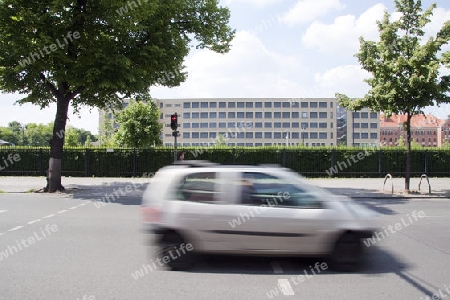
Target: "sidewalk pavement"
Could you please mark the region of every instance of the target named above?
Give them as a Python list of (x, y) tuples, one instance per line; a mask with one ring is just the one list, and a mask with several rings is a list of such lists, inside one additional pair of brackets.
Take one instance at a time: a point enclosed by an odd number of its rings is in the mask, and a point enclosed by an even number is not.
[[(329, 190), (336, 194), (344, 195), (354, 198), (450, 198), (450, 178), (430, 178), (431, 194), (429, 194), (429, 187), (425, 177), (420, 183), (420, 178), (411, 178), (410, 185), (411, 194), (404, 194), (404, 178), (395, 178), (387, 180), (383, 191), (384, 178), (316, 178), (314, 179), (308, 179), (311, 183)], [(151, 178), (109, 178), (79, 177), (62, 177), (62, 185), (71, 193), (82, 193), (86, 196), (90, 196), (98, 198), (116, 189), (123, 188), (130, 184), (133, 185), (134, 190), (143, 192), (145, 186), (151, 182)], [(0, 192), (13, 193), (23, 193), (35, 191), (42, 189), (46, 185), (46, 181), (45, 177), (7, 177), (0, 177)], [(394, 191), (392, 194), (392, 187)]]

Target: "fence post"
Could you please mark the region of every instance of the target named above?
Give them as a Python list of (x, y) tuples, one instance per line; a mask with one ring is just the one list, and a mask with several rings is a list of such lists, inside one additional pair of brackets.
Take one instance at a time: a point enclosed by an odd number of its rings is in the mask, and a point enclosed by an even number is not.
[(84, 172), (85, 177), (89, 177), (89, 151), (87, 147), (85, 150), (85, 167), (84, 165), (85, 169)]
[(379, 176), (382, 177), (382, 154), (381, 149), (379, 149), (378, 154), (378, 168)]
[[(331, 152), (331, 167), (330, 165), (331, 169), (329, 170), (333, 170), (333, 169), (336, 163), (335, 150), (335, 148), (333, 148)], [(331, 177), (334, 177), (334, 172), (331, 172)]]
[(43, 161), (43, 149), (41, 148), (39, 148), (39, 174), (42, 175), (43, 175), (44, 171), (43, 173), (42, 159)]
[(133, 148), (133, 157), (132, 155), (133, 161), (133, 175), (131, 176), (136, 177), (136, 164), (137, 166), (136, 159), (137, 161), (136, 152), (136, 148)]

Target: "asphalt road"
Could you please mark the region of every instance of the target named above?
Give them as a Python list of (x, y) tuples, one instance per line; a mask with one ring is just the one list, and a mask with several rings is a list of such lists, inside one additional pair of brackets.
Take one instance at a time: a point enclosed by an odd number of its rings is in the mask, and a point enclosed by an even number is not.
[[(338, 273), (327, 269), (313, 275), (310, 266), (324, 262), (311, 259), (275, 259), (265, 258), (203, 257), (192, 270), (185, 272), (166, 271), (162, 268), (152, 271), (142, 269), (144, 265), (151, 263), (153, 248), (148, 245), (148, 236), (141, 231), (139, 204), (139, 193), (123, 196), (119, 201), (97, 208), (88, 195), (36, 194), (0, 194), (0, 299), (10, 300), (15, 299), (109, 299), (113, 300), (152, 299), (272, 299), (315, 299), (424, 299), (437, 293), (442, 300), (450, 294), (450, 199), (362, 199), (358, 201), (382, 213), (381, 223), (389, 234), (377, 240), (375, 246), (370, 246), (366, 264), (363, 270), (356, 273)], [(412, 217), (413, 211), (423, 211), (426, 217), (416, 220)], [(389, 231), (389, 225), (393, 226), (401, 222), (401, 229)], [(298, 275), (305, 275), (301, 283)]]

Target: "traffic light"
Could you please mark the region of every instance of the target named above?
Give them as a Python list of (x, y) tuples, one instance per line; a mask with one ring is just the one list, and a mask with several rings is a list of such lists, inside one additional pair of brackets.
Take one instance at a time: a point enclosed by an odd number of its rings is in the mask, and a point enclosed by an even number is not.
[(178, 126), (178, 117), (176, 113), (172, 115), (171, 116), (171, 128), (172, 130), (176, 130)]

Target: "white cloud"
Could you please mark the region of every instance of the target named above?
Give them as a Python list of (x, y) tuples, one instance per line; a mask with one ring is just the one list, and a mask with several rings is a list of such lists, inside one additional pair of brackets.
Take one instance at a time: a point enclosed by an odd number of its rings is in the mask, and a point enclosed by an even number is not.
[(326, 14), (329, 10), (337, 10), (341, 9), (345, 7), (339, 0), (301, 0), (280, 18), (280, 21), (287, 24), (292, 25), (300, 23), (305, 23), (310, 22), (321, 16)]
[(347, 55), (357, 53), (359, 48), (359, 37), (362, 36), (366, 39), (371, 40), (376, 40), (378, 35), (378, 28), (375, 21), (382, 19), (386, 7), (382, 4), (376, 4), (362, 14), (357, 19), (355, 15), (350, 15), (340, 16), (335, 19), (334, 23), (330, 24), (326, 24), (318, 22), (314, 22), (307, 30), (302, 39), (303, 44), (310, 48), (317, 48), (320, 52)]
[(279, 97), (295, 95), (298, 91), (298, 86), (296, 82), (291, 80), (302, 68), (299, 59), (293, 56), (285, 56), (268, 50), (257, 37), (245, 31), (239, 31), (236, 36), (229, 54), (222, 55), (206, 50), (198, 51), (187, 59), (186, 65), (189, 76), (186, 82), (179, 87), (170, 89), (161, 87), (152, 89), (152, 96), (157, 98), (216, 97)]
[(333, 94), (337, 92), (345, 94), (350, 97), (362, 97), (368, 92), (369, 88), (368, 84), (364, 82), (364, 79), (369, 78), (370, 74), (366, 71), (362, 69), (359, 65), (345, 65), (334, 68), (328, 70), (323, 73), (316, 73), (315, 78), (316, 83), (323, 89), (328, 91)]
[(235, 4), (248, 3), (259, 7), (263, 7), (269, 5), (271, 5), (282, 1), (280, 0), (223, 0), (223, 5), (228, 6), (231, 4)]

